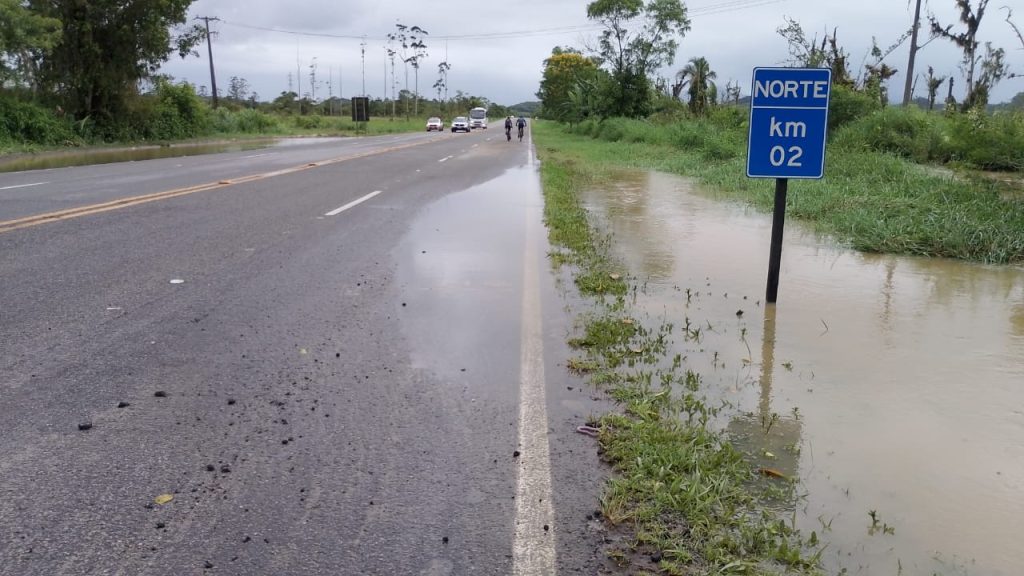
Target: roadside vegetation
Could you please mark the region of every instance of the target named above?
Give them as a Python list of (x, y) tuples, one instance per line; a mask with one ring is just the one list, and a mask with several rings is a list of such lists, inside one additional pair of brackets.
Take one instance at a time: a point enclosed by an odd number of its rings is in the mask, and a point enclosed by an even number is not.
[[(764, 477), (754, 463), (732, 446), (728, 438), (709, 424), (720, 408), (702, 395), (700, 376), (686, 369), (680, 357), (665, 363), (666, 344), (674, 331), (670, 324), (646, 327), (629, 315), (628, 292), (633, 289), (621, 268), (609, 255), (610, 242), (580, 204), (579, 191), (639, 159), (633, 146), (624, 154), (631, 159), (620, 161), (611, 146), (596, 146), (549, 123), (534, 123), (545, 198), (545, 218), (553, 248), (552, 259), (555, 264), (571, 264), (579, 291), (594, 298), (595, 309), (582, 315), (579, 333), (569, 343), (578, 353), (568, 364), (621, 404), (622, 412), (605, 415), (595, 422), (603, 456), (616, 470), (601, 500), (602, 515), (613, 531), (622, 531), (622, 539), (605, 552), (621, 566), (668, 574), (817, 574), (817, 534), (805, 539), (787, 520), (784, 503), (794, 501), (793, 485), (784, 479)], [(567, 146), (570, 141), (585, 142), (587, 147)]]
[[(1024, 263), (1024, 98), (1024, 92), (1005, 105), (990, 107), (987, 96), (1000, 81), (1012, 76), (1002, 48), (980, 46), (977, 36), (985, 1), (975, 6), (965, 0), (957, 0), (962, 29), (931, 21), (933, 38), (951, 41), (963, 50), (967, 79), (962, 103), (953, 96), (953, 78), (936, 77), (931, 67), (923, 80), (928, 96), (901, 107), (890, 105), (887, 82), (896, 72), (886, 60), (910, 36), (909, 32), (886, 49), (874, 44), (861, 73), (849, 69), (851, 58), (832, 33), (821, 39), (807, 37), (797, 21), (789, 19), (777, 31), (788, 45), (793, 67), (831, 67), (833, 79), (825, 178), (820, 181), (791, 181), (787, 212), (838, 242), (863, 251), (955, 258), (992, 263)], [(712, 193), (748, 202), (771, 211), (774, 196), (772, 181), (747, 179), (745, 173), (749, 104), (739, 85), (729, 82), (720, 90), (710, 64), (704, 57), (692, 57), (677, 73), (673, 83), (650, 80), (643, 55), (651, 42), (668, 49), (666, 31), (685, 32), (689, 25), (684, 11), (681, 16), (658, 1), (640, 5), (612, 1), (591, 3), (588, 15), (609, 27), (598, 52), (589, 56), (573, 48), (555, 47), (546, 63), (541, 87), (542, 117), (560, 122), (547, 130), (552, 149), (571, 150), (588, 160), (632, 168), (661, 170), (695, 178)], [(630, 26), (632, 45), (610, 42)], [(664, 52), (653, 51), (659, 63), (670, 63)], [(937, 103), (940, 89), (949, 83), (944, 102)], [(642, 21), (661, 23), (652, 28), (640, 26)]]
[[(977, 169), (1009, 169), (1024, 165), (1024, 114), (946, 116), (896, 108), (872, 112), (835, 129), (828, 147), (824, 180), (790, 182), (787, 215), (809, 222), (820, 232), (861, 251), (955, 258), (993, 263), (1024, 263), (1024, 190), (1019, 170), (1002, 178), (979, 174)], [(710, 193), (751, 203), (766, 211), (772, 210), (774, 194), (771, 180), (753, 180), (745, 177), (747, 109), (720, 108), (708, 116), (697, 118), (687, 116), (635, 119), (586, 120), (572, 126), (548, 124), (543, 127), (546, 146), (580, 156), (580, 161), (670, 172), (698, 179)], [(915, 163), (915, 157), (929, 162)]]
[[(579, 291), (593, 298), (593, 309), (582, 313), (570, 344), (576, 353), (566, 364), (616, 400), (620, 408), (589, 423), (597, 430), (601, 454), (614, 469), (602, 497), (602, 514), (613, 535), (606, 551), (609, 557), (635, 574), (819, 574), (825, 544), (816, 532), (802, 533), (794, 528), (797, 479), (758, 465), (757, 456), (742, 451), (713, 422), (727, 406), (705, 396), (700, 375), (688, 369), (686, 358), (666, 356), (670, 338), (700, 338), (699, 328), (649, 325), (630, 315), (630, 297), (642, 289), (609, 255), (612, 241), (580, 204), (578, 193), (625, 170), (659, 170), (695, 178), (711, 194), (747, 202), (769, 212), (774, 198), (772, 181), (745, 177), (749, 100), (731, 80), (721, 88), (706, 57), (691, 57), (671, 81), (655, 78), (656, 69), (672, 63), (679, 41), (690, 28), (686, 7), (675, 1), (598, 0), (587, 5), (587, 17), (604, 27), (597, 46), (587, 51), (557, 45), (546, 61), (538, 98), (543, 102), (533, 129), (541, 170), (554, 265), (570, 264)], [(952, 78), (921, 75), (928, 97), (915, 99), (908, 87), (905, 107), (890, 106), (887, 82), (897, 71), (886, 60), (908, 39), (917, 51), (919, 22), (887, 48), (874, 44), (861, 71), (850, 70), (850, 58), (833, 33), (809, 39), (797, 21), (788, 19), (777, 31), (789, 46), (792, 67), (831, 67), (833, 81), (825, 180), (791, 182), (787, 211), (835, 240), (862, 251), (949, 257), (995, 263), (1024, 263), (1024, 190), (1024, 93), (997, 107), (987, 102), (992, 89), (1011, 74), (1004, 49), (980, 42), (978, 33), (987, 0), (953, 0), (961, 16), (958, 25), (929, 20), (932, 39), (950, 41), (963, 51), (963, 99), (954, 98)], [(1007, 8), (1006, 22), (1017, 29)], [(943, 102), (939, 90), (948, 84)]]
[[(488, 107), (493, 118), (513, 113), (512, 109), (490, 103), (487, 99), (458, 91), (448, 97), (448, 62), (438, 63), (431, 99), (420, 92), (423, 61), (428, 56), (427, 31), (398, 22), (386, 40), (391, 83), (390, 95), (368, 100), (369, 123), (361, 127), (352, 121), (352, 101), (334, 94), (314, 56), (308, 67), (308, 77), (288, 76), (288, 89), (268, 101), (260, 97), (243, 77), (234, 76), (211, 87), (180, 82), (160, 73), (161, 64), (174, 57), (198, 57), (207, 39), (208, 29), (188, 19), (188, 10), (195, 0), (137, 0), (130, 3), (90, 3), (87, 7), (78, 0), (30, 1), (0, 0), (0, 153), (108, 144), (161, 143), (202, 138), (239, 138), (256, 136), (373, 134), (423, 130), (428, 116), (439, 116), (448, 120), (478, 106)], [(407, 77), (405, 88), (399, 89), (399, 76)]]

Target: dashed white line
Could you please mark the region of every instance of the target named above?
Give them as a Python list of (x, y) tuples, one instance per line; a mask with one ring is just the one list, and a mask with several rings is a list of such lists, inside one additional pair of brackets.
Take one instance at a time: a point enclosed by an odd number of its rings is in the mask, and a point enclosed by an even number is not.
[(450, 159), (454, 157), (452, 156), (448, 156), (446, 157), (441, 159), (437, 162), (441, 163), (445, 162)]
[(242, 159), (249, 159), (263, 157), (271, 155), (271, 153), (261, 153), (263, 154), (258, 154), (250, 155), (242, 157)]
[(368, 200), (382, 193), (382, 190), (377, 190), (336, 209), (326, 213), (325, 216), (334, 216)]
[(0, 187), (0, 190), (6, 190), (20, 188), (37, 186), (47, 184), (50, 182), (38, 182), (34, 183), (15, 185), (6, 186), (4, 187)]

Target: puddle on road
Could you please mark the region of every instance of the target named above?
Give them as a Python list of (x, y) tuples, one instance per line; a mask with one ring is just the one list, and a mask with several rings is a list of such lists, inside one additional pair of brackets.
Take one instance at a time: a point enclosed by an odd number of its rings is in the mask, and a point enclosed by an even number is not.
[(99, 149), (64, 151), (31, 155), (15, 155), (8, 159), (0, 158), (0, 173), (132, 161), (256, 150), (268, 148), (337, 140), (329, 138), (310, 139), (266, 139), (237, 142), (197, 144), (187, 144), (167, 146), (152, 146), (103, 150)]
[(463, 368), (476, 373), (476, 379), (497, 369), (514, 373), (518, 370), (518, 355), (509, 355), (507, 350), (519, 347), (519, 331), (500, 331), (501, 326), (519, 326), (523, 249), (527, 210), (539, 210), (541, 200), (533, 165), (510, 169), (497, 178), (463, 191), (450, 194), (427, 206), (417, 217), (396, 252), (399, 263), (396, 277), (408, 305), (403, 315), (403, 328), (410, 340), (416, 366), (448, 377)]
[[(688, 181), (661, 173), (629, 174), (605, 189), (586, 192), (583, 203), (614, 236), (616, 254), (640, 281), (637, 306), (651, 322), (670, 321), (675, 327), (675, 351), (687, 356), (686, 367), (699, 371), (710, 393), (737, 407), (729, 421), (719, 423), (763, 465), (800, 478), (805, 497), (796, 508), (798, 525), (830, 544), (822, 556), (829, 573), (904, 575), (930, 574), (1017, 575), (1024, 571), (1024, 547), (1019, 545), (1024, 509), (1024, 268), (976, 265), (957, 261), (860, 254), (840, 248), (790, 222), (786, 231), (778, 307), (763, 306), (771, 216), (695, 193)], [(686, 321), (702, 329), (699, 343), (681, 336)]]

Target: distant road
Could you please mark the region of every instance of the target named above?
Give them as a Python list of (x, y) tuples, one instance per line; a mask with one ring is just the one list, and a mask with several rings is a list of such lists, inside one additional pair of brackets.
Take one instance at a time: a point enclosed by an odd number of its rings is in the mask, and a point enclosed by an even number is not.
[(527, 143), (506, 143), (499, 130), (466, 134), (414, 134), (342, 140), (245, 152), (5, 174), (0, 174), (0, 480), (0, 575), (247, 575), (465, 574), (598, 573), (600, 527), (586, 518), (595, 510), (601, 479), (593, 440), (573, 430), (600, 407), (563, 367), (568, 320), (547, 264), (539, 185)]

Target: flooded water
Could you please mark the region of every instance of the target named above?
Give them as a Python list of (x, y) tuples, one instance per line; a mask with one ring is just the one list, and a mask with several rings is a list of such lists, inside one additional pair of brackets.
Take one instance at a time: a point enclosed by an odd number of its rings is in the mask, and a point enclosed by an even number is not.
[(26, 155), (15, 155), (7, 159), (0, 157), (0, 173), (119, 162), (149, 160), (153, 159), (254, 150), (284, 145), (287, 140), (267, 139), (265, 140), (250, 140), (242, 142), (227, 142), (199, 144), (187, 144), (167, 146), (148, 146), (128, 148), (75, 150)]
[[(587, 192), (583, 201), (614, 236), (617, 254), (643, 287), (636, 303), (651, 322), (670, 321), (675, 327), (675, 351), (686, 355), (686, 367), (700, 371), (710, 393), (735, 407), (730, 420), (720, 424), (763, 464), (800, 479), (802, 497), (795, 510), (799, 525), (829, 544), (822, 558), (829, 573), (896, 575), (962, 574), (995, 576), (1024, 574), (1024, 551), (1019, 530), (1024, 527), (1024, 268), (987, 266), (947, 260), (868, 255), (843, 249), (789, 222), (786, 230), (778, 305), (763, 306), (771, 216), (695, 192), (689, 182), (667, 174), (629, 174), (604, 189)], [(681, 336), (685, 325), (702, 328), (699, 341)], [(792, 184), (790, 194), (802, 194), (800, 182)]]

